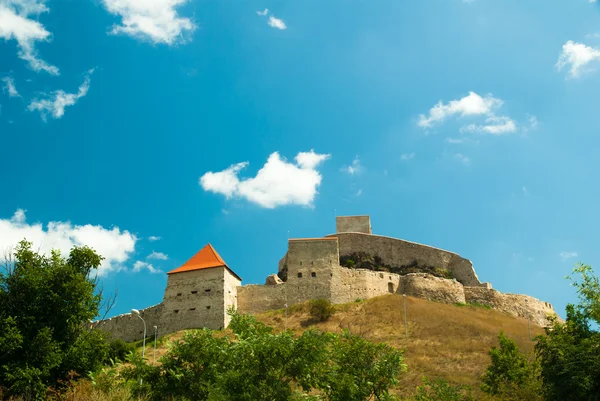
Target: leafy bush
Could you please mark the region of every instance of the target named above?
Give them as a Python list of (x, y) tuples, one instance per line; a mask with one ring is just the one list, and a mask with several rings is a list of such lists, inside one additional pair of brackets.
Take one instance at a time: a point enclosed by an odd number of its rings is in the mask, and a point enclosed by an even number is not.
[(160, 365), (148, 365), (137, 353), (130, 356), (131, 366), (122, 370), (123, 378), (131, 383), (135, 395), (146, 395), (151, 401), (164, 399), (198, 401), (203, 400), (220, 401), (281, 400), (341, 401), (388, 400), (389, 387), (397, 384), (397, 377), (405, 369), (402, 352), (384, 344), (375, 344), (346, 332), (341, 335), (332, 334), (309, 330), (296, 338), (290, 331), (275, 334), (271, 328), (257, 321), (255, 317), (240, 315), (231, 311), (232, 319), (229, 327), (235, 336), (215, 336), (211, 330), (198, 330), (186, 332), (182, 340), (173, 343), (168, 353), (161, 358)]
[(135, 351), (135, 346), (120, 339), (117, 339), (110, 342), (109, 345), (108, 358), (114, 361), (125, 361), (128, 354)]
[(538, 371), (536, 362), (529, 362), (525, 355), (519, 351), (515, 342), (505, 336), (501, 331), (498, 337), (500, 344), (500, 348), (494, 347), (488, 352), (492, 361), (482, 378), (482, 390), (489, 394), (499, 396), (504, 400), (518, 400), (522, 399), (533, 400), (541, 399), (541, 383), (539, 380)]
[(392, 266), (384, 263), (380, 256), (370, 254), (366, 252), (360, 251), (340, 256), (340, 265), (344, 267), (358, 269), (366, 269), (374, 271), (382, 271), (405, 275), (411, 273), (427, 273), (437, 277), (452, 279), (453, 275), (449, 270), (431, 265), (419, 264), (418, 260), (413, 260), (408, 264), (400, 266)]
[(328, 320), (333, 315), (334, 311), (334, 307), (328, 299), (321, 298), (319, 299), (315, 299), (310, 301), (309, 306), (309, 312), (311, 317), (315, 320), (320, 322), (324, 322)]

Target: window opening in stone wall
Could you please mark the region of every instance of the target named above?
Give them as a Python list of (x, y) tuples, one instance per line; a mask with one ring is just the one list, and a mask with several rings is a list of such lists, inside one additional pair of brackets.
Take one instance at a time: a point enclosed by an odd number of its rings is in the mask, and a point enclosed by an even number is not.
[(391, 283), (388, 283), (388, 292), (393, 293), (394, 291), (394, 287), (393, 283), (389, 282)]
[(384, 278), (383, 274), (381, 273), (379, 274), (380, 278)]
[(392, 278), (393, 277), (389, 276), (389, 280), (392, 280)]
[(302, 263), (304, 262), (300, 261), (300, 265), (304, 264)]
[(314, 277), (312, 278), (316, 277), (316, 272), (311, 272), (311, 277)]
[(174, 313), (178, 313), (180, 311), (178, 310), (174, 310)]
[(209, 309), (211, 309), (211, 306), (206, 306), (207, 311)]
[(207, 293), (211, 291), (211, 289), (205, 289), (206, 294)]
[(190, 292), (192, 293), (190, 294), (196, 294), (199, 292), (195, 290)]
[(298, 278), (302, 278), (302, 273), (300, 272), (297, 274)]
[(177, 293), (177, 296), (181, 296), (183, 294), (181, 293)]
[(197, 310), (195, 309), (197, 308), (191, 308), (188, 310), (193, 311)]

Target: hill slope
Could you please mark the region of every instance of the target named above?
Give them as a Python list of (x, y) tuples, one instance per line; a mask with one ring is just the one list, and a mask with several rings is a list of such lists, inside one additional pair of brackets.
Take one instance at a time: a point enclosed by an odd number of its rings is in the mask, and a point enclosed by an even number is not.
[[(258, 315), (258, 319), (279, 331), (287, 328), (299, 333), (311, 327), (324, 331), (338, 332), (343, 329), (347, 329), (372, 341), (386, 343), (404, 349), (408, 371), (402, 377), (399, 393), (405, 395), (413, 394), (422, 377), (442, 378), (455, 383), (471, 385), (478, 393), (478, 379), (490, 362), (488, 352), (492, 346), (497, 345), (497, 336), (501, 330), (514, 340), (522, 351), (532, 354), (534, 342), (529, 340), (527, 320), (478, 306), (462, 306), (443, 304), (411, 297), (406, 298), (408, 336), (405, 335), (403, 297), (398, 295), (386, 295), (373, 299), (336, 306), (336, 312), (328, 322), (315, 323), (310, 320), (307, 304), (295, 305), (287, 309), (287, 318), (284, 310), (277, 310)], [(531, 324), (531, 336), (544, 333), (541, 327)], [(182, 333), (165, 336), (161, 342), (180, 338)], [(162, 344), (157, 351), (157, 358), (167, 350)], [(152, 356), (152, 341), (147, 346), (146, 355)]]

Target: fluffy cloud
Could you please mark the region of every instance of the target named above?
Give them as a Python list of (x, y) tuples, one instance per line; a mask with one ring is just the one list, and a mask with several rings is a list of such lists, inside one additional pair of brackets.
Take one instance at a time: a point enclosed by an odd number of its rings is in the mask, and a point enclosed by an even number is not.
[(248, 162), (235, 164), (220, 172), (207, 172), (200, 179), (200, 184), (205, 191), (221, 194), (228, 198), (236, 197), (245, 199), (266, 208), (273, 208), (279, 206), (291, 204), (311, 206), (317, 192), (317, 187), (321, 184), (322, 176), (316, 169), (318, 165), (329, 158), (330, 154), (317, 154), (312, 150), (308, 152), (300, 152), (295, 158), (295, 163), (291, 163), (281, 158), (278, 152), (272, 153), (264, 166), (260, 169), (255, 177), (240, 180), (238, 176), (241, 170), (248, 166)]
[(341, 169), (342, 171), (352, 175), (359, 173), (363, 170), (363, 166), (361, 164), (358, 156), (357, 155), (350, 166), (346, 166)]
[(420, 114), (418, 125), (424, 128), (428, 128), (432, 127), (434, 123), (440, 123), (449, 117), (457, 115), (462, 117), (467, 116), (489, 115), (493, 114), (493, 110), (499, 107), (503, 104), (502, 100), (495, 98), (490, 95), (483, 97), (474, 92), (470, 92), (467, 96), (457, 100), (453, 100), (446, 104), (441, 101), (430, 109), (428, 116)]
[(43, 120), (46, 121), (48, 113), (49, 114), (56, 119), (63, 117), (66, 106), (73, 106), (78, 100), (86, 95), (90, 86), (90, 75), (94, 72), (91, 69), (86, 75), (84, 81), (75, 94), (67, 93), (61, 90), (56, 91), (48, 95), (46, 93), (44, 99), (35, 98), (28, 106), (28, 111), (39, 111)]
[(283, 30), (287, 29), (287, 27), (283, 20), (280, 19), (275, 17), (276, 16), (270, 16), (269, 18), (268, 25), (274, 28), (278, 29)]
[(196, 27), (192, 20), (178, 15), (176, 8), (186, 4), (189, 0), (102, 0), (106, 9), (112, 14), (119, 15), (122, 19), (121, 25), (112, 25), (111, 34), (125, 34), (139, 39), (149, 40), (154, 43), (163, 43), (169, 45), (174, 44), (184, 39), (184, 35), (192, 32)]
[(480, 125), (476, 124), (470, 124), (461, 128), (460, 131), (470, 133), (485, 133), (495, 135), (499, 135), (516, 132), (517, 126), (515, 122), (508, 117), (504, 116), (490, 116), (485, 120), (485, 124)]
[(99, 275), (105, 275), (107, 272), (120, 269), (134, 251), (137, 238), (126, 230), (122, 231), (117, 227), (110, 229), (97, 225), (74, 225), (69, 222), (49, 222), (45, 227), (40, 223), (29, 224), (26, 220), (25, 210), (18, 209), (10, 219), (0, 219), (0, 252), (8, 251), (21, 240), (25, 238), (34, 244), (35, 249), (39, 249), (44, 253), (49, 253), (51, 249), (59, 249), (63, 255), (67, 255), (72, 247), (86, 245), (91, 247), (105, 258), (99, 270)]
[(414, 158), (415, 154), (416, 153), (409, 153), (411, 154), (405, 153), (404, 153), (400, 156), (400, 160), (404, 161), (408, 161)]
[(158, 269), (154, 268), (153, 265), (146, 262), (140, 261), (136, 261), (133, 266), (133, 272), (137, 273), (142, 271), (143, 270), (147, 270), (153, 274), (160, 273), (162, 272)]
[[(453, 100), (445, 104), (441, 101), (429, 110), (428, 115), (420, 114), (418, 125), (423, 128), (427, 129), (442, 123), (450, 117), (455, 116), (460, 118), (469, 117), (483, 119), (483, 123), (473, 123), (460, 127), (460, 133), (473, 133), (497, 135), (507, 134), (516, 132), (520, 128), (514, 120), (507, 116), (502, 116), (496, 115), (496, 111), (503, 105), (503, 101), (489, 94), (483, 97), (474, 92), (469, 92), (468, 96), (455, 100)], [(459, 143), (459, 141), (453, 141), (453, 143)], [(526, 127), (521, 127), (524, 131)]]
[(569, 41), (564, 44), (556, 66), (558, 70), (562, 70), (565, 67), (570, 66), (569, 75), (574, 78), (579, 77), (582, 72), (585, 72), (585, 67), (589, 64), (600, 59), (600, 50), (581, 43), (577, 43), (572, 41)]
[(36, 20), (29, 18), (50, 11), (45, 5), (45, 0), (0, 0), (0, 37), (7, 41), (14, 39), (17, 43), (19, 49), (18, 56), (29, 64), (30, 68), (36, 71), (45, 71), (54, 75), (58, 75), (59, 71), (57, 67), (50, 65), (37, 57), (37, 52), (35, 48), (35, 43), (39, 41), (49, 41), (51, 37), (51, 33), (45, 29), (41, 23)]
[(9, 77), (5, 77), (1, 80), (4, 82), (4, 90), (7, 94), (8, 92), (9, 97), (20, 97), (20, 95), (17, 90), (15, 86), (13, 78)]
[(261, 16), (265, 16), (268, 15), (269, 10), (267, 9), (269, 8), (266, 8), (262, 11), (256, 11), (257, 15)]
[(566, 261), (566, 260), (574, 258), (578, 256), (578, 253), (576, 252), (568, 252), (564, 251), (559, 253), (559, 256), (562, 261)]
[(161, 252), (157, 252), (153, 251), (152, 253), (147, 256), (147, 259), (166, 260), (168, 260), (168, 255), (165, 254)]
[(163, 239), (159, 236), (150, 236), (149, 235), (148, 240), (152, 242), (157, 241)]

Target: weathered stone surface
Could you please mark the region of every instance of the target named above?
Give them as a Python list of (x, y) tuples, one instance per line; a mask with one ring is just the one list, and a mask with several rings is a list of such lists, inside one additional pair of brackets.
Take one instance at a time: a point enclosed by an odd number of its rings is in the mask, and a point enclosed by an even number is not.
[(505, 312), (514, 316), (530, 319), (534, 323), (541, 326), (545, 326), (549, 323), (548, 316), (557, 316), (551, 304), (539, 300), (530, 296), (517, 294), (505, 294), (492, 289), (477, 287), (465, 287), (465, 295), (466, 301), (489, 305), (494, 309)]
[(272, 274), (268, 276), (267, 276), (266, 280), (265, 285), (274, 285), (283, 284), (283, 281), (279, 278), (277, 274)]
[(421, 273), (412, 273), (401, 277), (400, 286), (400, 291), (404, 294), (416, 297), (449, 304), (460, 303), (465, 303), (465, 299), (464, 288), (462, 284), (455, 280), (439, 278), (429, 274)]
[[(346, 216), (335, 219), (338, 233), (322, 238), (288, 240), (288, 250), (278, 265), (279, 275), (272, 274), (266, 278), (266, 285), (241, 285), (240, 280), (228, 268), (220, 267), (173, 274), (169, 276), (162, 303), (140, 311), (151, 332), (154, 325), (158, 326), (160, 335), (180, 330), (204, 327), (219, 329), (229, 325), (228, 308), (233, 307), (244, 313), (258, 313), (323, 297), (335, 304), (370, 298), (388, 293), (403, 294), (445, 303), (479, 302), (518, 317), (530, 318), (534, 324), (545, 325), (549, 314), (555, 314), (550, 304), (525, 295), (505, 294), (492, 290), (490, 284), (480, 282), (470, 261), (454, 253), (432, 247), (398, 239), (370, 234), (370, 221), (368, 216)], [(423, 265), (450, 271), (456, 280), (437, 277), (424, 273), (399, 274), (363, 269), (348, 269), (339, 265), (340, 256), (354, 253), (363, 252), (379, 257), (388, 266)], [(95, 323), (97, 327), (127, 341), (139, 340), (143, 333), (143, 325), (137, 316), (126, 314)]]

